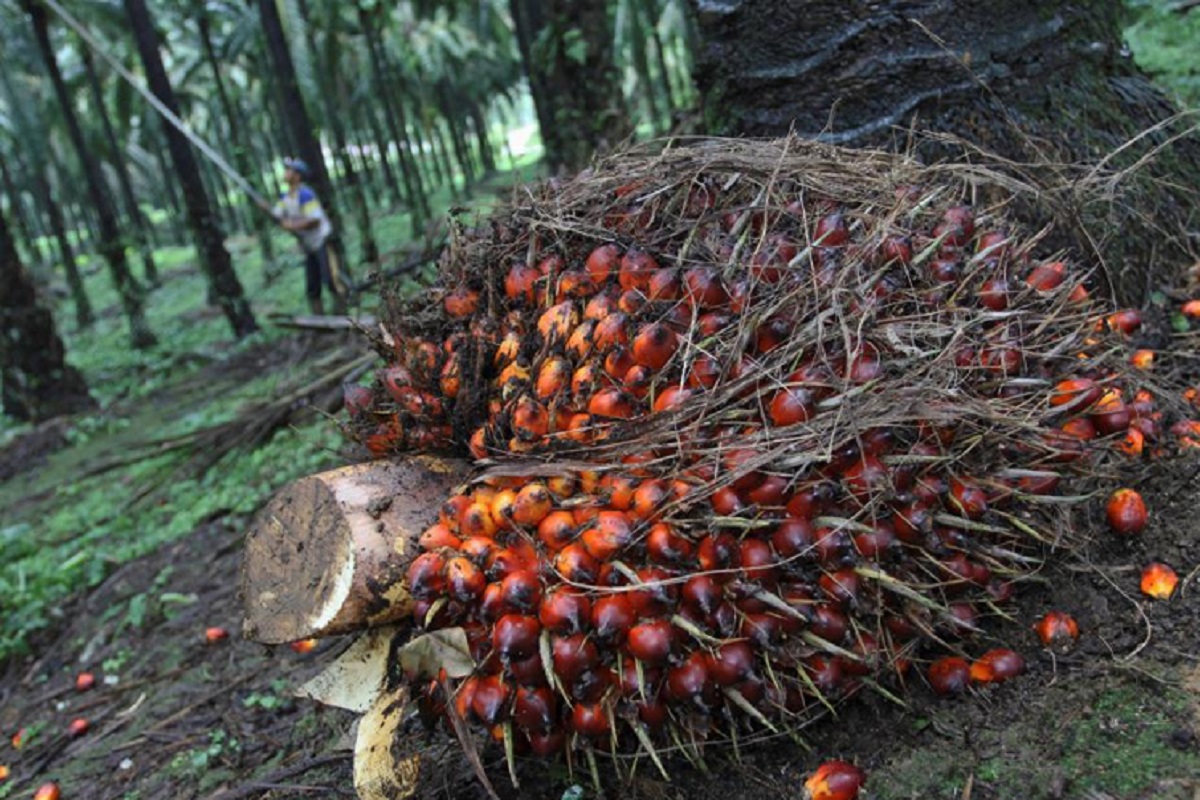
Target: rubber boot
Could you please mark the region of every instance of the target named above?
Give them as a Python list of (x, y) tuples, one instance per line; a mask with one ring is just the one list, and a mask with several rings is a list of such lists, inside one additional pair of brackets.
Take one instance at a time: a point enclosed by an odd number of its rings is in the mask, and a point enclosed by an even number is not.
[(334, 293), (333, 296), (333, 314), (337, 316), (343, 316), (348, 314), (348, 304), (345, 296), (340, 294)]
[(309, 310), (311, 314), (318, 316), (324, 316), (324, 310), (322, 298), (318, 296), (319, 297), (309, 297), (308, 300)]

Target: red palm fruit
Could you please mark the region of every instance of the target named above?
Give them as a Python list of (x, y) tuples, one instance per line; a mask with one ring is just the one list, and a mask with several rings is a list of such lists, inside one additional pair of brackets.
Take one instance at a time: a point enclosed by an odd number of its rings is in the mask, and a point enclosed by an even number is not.
[(699, 614), (706, 616), (713, 613), (720, 604), (723, 598), (723, 587), (713, 575), (699, 574), (689, 577), (683, 585), (681, 592), (681, 598), (686, 608), (690, 608)]
[(552, 637), (552, 658), (555, 672), (566, 685), (572, 683), (585, 673), (599, 664), (599, 653), (595, 644), (589, 636), (578, 633), (573, 635)]
[(661, 730), (669, 718), (669, 709), (660, 696), (656, 696), (645, 702), (636, 704), (639, 720), (653, 731)]
[(504, 286), (505, 295), (512, 301), (532, 307), (536, 298), (536, 287), (541, 276), (537, 269), (520, 262), (515, 262), (505, 277)]
[(578, 362), (581, 362), (591, 354), (594, 348), (595, 330), (597, 322), (591, 319), (585, 319), (572, 332), (566, 344), (566, 352)]
[(1141, 327), (1142, 321), (1142, 316), (1139, 310), (1133, 309), (1124, 309), (1113, 313), (1106, 317), (1105, 322), (1109, 330), (1127, 335), (1131, 335)]
[(501, 721), (507, 715), (507, 709), (511, 695), (511, 687), (498, 675), (491, 675), (477, 679), (471, 698), (471, 709), (478, 720), (486, 725), (493, 725)]
[(844, 483), (851, 494), (861, 502), (867, 501), (875, 494), (891, 490), (891, 477), (888, 469), (877, 457), (868, 455), (861, 458), (847, 468), (843, 474)]
[(567, 734), (561, 730), (550, 730), (545, 732), (532, 732), (528, 735), (531, 752), (540, 757), (548, 757), (560, 753), (565, 749), (567, 742)]
[(406, 584), (411, 595), (418, 599), (428, 599), (440, 593), (444, 590), (443, 572), (445, 567), (445, 561), (441, 555), (430, 552), (418, 556), (410, 565), (406, 574)]
[(719, 686), (731, 686), (751, 678), (755, 670), (755, 660), (754, 651), (746, 641), (734, 641), (719, 646), (707, 659), (708, 673)]
[(857, 384), (863, 384), (878, 379), (883, 373), (883, 366), (879, 351), (871, 342), (863, 342), (851, 359), (849, 370), (847, 376), (850, 381)]
[(824, 696), (836, 698), (840, 692), (843, 677), (839, 660), (821, 655), (811, 655), (803, 661), (804, 668), (812, 682)]
[(725, 570), (740, 567), (740, 549), (738, 541), (731, 534), (711, 534), (700, 541), (697, 553), (699, 564), (704, 571)]
[(588, 361), (576, 369), (572, 375), (571, 382), (571, 391), (577, 405), (585, 405), (594, 392), (600, 388), (603, 374), (595, 361)]
[(988, 231), (980, 235), (976, 247), (976, 254), (975, 259), (987, 263), (995, 263), (1008, 256), (1011, 249), (1011, 241), (1005, 231)]
[(589, 275), (596, 284), (602, 285), (617, 272), (621, 259), (621, 250), (616, 244), (610, 243), (596, 247), (589, 255), (585, 263), (585, 268)]
[(554, 568), (564, 579), (577, 584), (590, 584), (594, 582), (599, 572), (600, 564), (580, 543), (573, 543), (562, 549), (554, 558)]
[(590, 619), (591, 611), (591, 603), (588, 597), (575, 588), (559, 586), (542, 598), (539, 609), (539, 619), (542, 627), (556, 634), (573, 634), (582, 631)]
[(617, 346), (609, 351), (603, 362), (604, 372), (615, 382), (624, 381), (626, 374), (637, 364), (626, 346)]
[(838, 607), (845, 608), (856, 601), (861, 587), (861, 582), (857, 573), (852, 569), (843, 569), (830, 573), (823, 573), (818, 581), (818, 585), (827, 598)]
[(625, 347), (629, 345), (628, 324), (628, 317), (625, 313), (618, 311), (610, 314), (598, 321), (593, 334), (595, 350), (602, 354), (618, 346)]
[(664, 413), (681, 407), (695, 394), (690, 390), (677, 386), (669, 386), (658, 394), (653, 403), (653, 411), (656, 413)]
[(446, 526), (439, 523), (432, 526), (424, 531), (419, 538), (418, 543), (423, 551), (433, 551), (445, 547), (458, 550), (462, 543), (461, 539), (453, 534)]
[(739, 550), (739, 558), (745, 579), (767, 585), (773, 585), (778, 578), (777, 560), (768, 543), (762, 539), (744, 538), (741, 543)]
[(980, 363), (983, 368), (995, 374), (1007, 376), (1019, 374), (1022, 362), (1022, 353), (1014, 347), (998, 346), (983, 349), (980, 353)]
[(1043, 645), (1049, 649), (1060, 650), (1070, 649), (1075, 643), (1080, 635), (1078, 625), (1073, 617), (1065, 612), (1057, 611), (1051, 611), (1046, 614), (1035, 624), (1034, 629)]
[(654, 375), (652, 370), (647, 367), (635, 365), (626, 372), (622, 380), (625, 389), (631, 396), (643, 401), (648, 395), (653, 382)]
[(82, 692), (88, 691), (95, 686), (96, 680), (93, 673), (84, 671), (78, 674), (75, 681), (75, 687), (77, 691)]
[(962, 247), (973, 237), (975, 231), (974, 216), (972, 210), (966, 206), (955, 206), (944, 212), (941, 222), (934, 228), (933, 233), (935, 237), (943, 237), (943, 246)]
[(444, 502), (439, 512), (439, 522), (444, 525), (453, 533), (459, 532), (462, 513), (474, 503), (473, 498), (462, 494), (457, 494), (452, 496)]
[(1008, 308), (1010, 291), (1009, 283), (1004, 277), (993, 277), (984, 282), (978, 293), (979, 301), (982, 306), (993, 311), (1003, 311)]
[(634, 495), (639, 484), (637, 479), (618, 473), (609, 472), (600, 479), (599, 485), (601, 496), (606, 500), (608, 505), (620, 511), (626, 511), (632, 508)]
[(785, 476), (769, 474), (764, 476), (762, 480), (757, 486), (746, 492), (745, 498), (761, 508), (781, 508), (784, 504), (789, 481)]
[(549, 400), (557, 396), (569, 385), (572, 372), (570, 364), (564, 357), (552, 357), (543, 362), (537, 373), (534, 387), (536, 396), (541, 400)]
[(525, 485), (518, 493), (512, 507), (512, 518), (515, 523), (522, 526), (533, 527), (539, 525), (552, 510), (553, 498), (545, 484), (541, 482), (536, 482)]
[(511, 413), (511, 424), (513, 432), (520, 440), (527, 442), (536, 442), (548, 433), (550, 420), (546, 407), (529, 396), (522, 396), (517, 402)]
[(516, 689), (513, 713), (513, 720), (517, 726), (525, 730), (538, 732), (548, 730), (554, 727), (558, 717), (557, 698), (550, 688), (530, 688), (521, 686)]
[(696, 703), (704, 707), (709, 706), (716, 696), (716, 687), (708, 669), (708, 660), (705, 653), (698, 651), (692, 653), (681, 664), (667, 671), (666, 691), (669, 698), (679, 703)]
[(687, 385), (694, 389), (705, 389), (714, 387), (720, 377), (722, 369), (720, 363), (713, 357), (706, 355), (701, 355), (696, 358), (687, 377)]
[(661, 666), (666, 663), (675, 639), (674, 629), (669, 621), (662, 619), (655, 619), (636, 625), (630, 629), (625, 647), (626, 651), (635, 658), (651, 666)]
[(596, 283), (585, 270), (566, 270), (559, 276), (557, 291), (558, 297), (564, 297), (580, 299), (589, 297), (597, 291), (598, 287)]
[(784, 559), (790, 559), (794, 557), (809, 553), (814, 544), (814, 534), (810, 523), (804, 519), (789, 518), (782, 521), (772, 534), (771, 541), (776, 553)]
[(382, 370), (379, 374), (380, 379), (386, 391), (397, 402), (401, 402), (411, 390), (413, 381), (413, 374), (403, 366), (392, 366)]
[(571, 333), (579, 320), (579, 315), (572, 301), (565, 301), (552, 306), (543, 312), (538, 319), (537, 328), (544, 341), (564, 342), (568, 340)]
[(633, 532), (626, 514), (620, 511), (601, 511), (588, 527), (581, 535), (581, 541), (584, 549), (594, 558), (602, 562), (607, 561), (632, 542)]
[[(1067, 438), (1080, 442), (1087, 442), (1097, 437), (1097, 431), (1095, 426), (1090, 419), (1083, 417), (1079, 417), (1067, 421), (1060, 428)], [(1076, 454), (1082, 453), (1082, 447), (1076, 447), (1071, 450)]]
[(806, 422), (812, 418), (817, 412), (814, 394), (805, 388), (797, 387), (788, 387), (777, 392), (772, 399), (768, 411), (772, 424), (781, 427)]
[(928, 669), (928, 676), (931, 686), (935, 692), (941, 695), (959, 694), (965, 691), (970, 682), (971, 667), (965, 659), (958, 657), (944, 657), (933, 662)]
[(811, 606), (811, 618), (809, 624), (809, 630), (818, 637), (830, 642), (837, 644), (844, 640), (849, 628), (845, 614), (833, 606), (827, 603), (818, 603)]
[(493, 647), (505, 661), (525, 659), (537, 652), (541, 627), (536, 618), (514, 614), (508, 614), (501, 617), (494, 625), (492, 639)]
[(1142, 569), (1139, 587), (1142, 593), (1149, 597), (1159, 600), (1167, 600), (1172, 597), (1178, 584), (1178, 575), (1174, 569), (1168, 565), (1160, 562), (1151, 562)]
[(812, 244), (824, 247), (836, 247), (846, 244), (850, 238), (850, 233), (844, 217), (840, 212), (833, 212), (822, 217), (818, 220), (812, 239)]
[(853, 537), (854, 547), (863, 558), (874, 560), (882, 558), (892, 551), (896, 545), (896, 535), (893, 526), (884, 520), (878, 520), (872, 524), (873, 531), (856, 533)]
[(642, 587), (631, 593), (631, 599), (638, 614), (643, 617), (666, 613), (675, 607), (679, 592), (679, 587), (675, 574), (659, 567), (651, 566), (642, 568), (636, 571), (637, 581)]
[(654, 370), (661, 370), (672, 358), (679, 346), (679, 337), (673, 330), (661, 323), (652, 323), (641, 328), (633, 340), (632, 351), (633, 358), (638, 364)]
[(921, 501), (916, 501), (907, 505), (895, 510), (892, 516), (893, 527), (898, 537), (903, 541), (914, 544), (921, 542), (932, 529), (933, 523), (933, 514), (925, 503)]
[(556, 253), (552, 253), (542, 258), (537, 265), (539, 274), (544, 276), (561, 273), (565, 266), (564, 258)]
[(463, 540), (462, 544), (459, 550), (461, 555), (471, 560), (478, 566), (484, 566), (491, 560), (494, 553), (500, 549), (496, 542), (490, 538), (480, 537), (472, 537)]
[(650, 300), (661, 301), (677, 301), (683, 296), (683, 282), (679, 270), (674, 268), (659, 268), (651, 276), (646, 289), (646, 293)]
[(592, 626), (596, 635), (601, 641), (618, 645), (624, 642), (630, 629), (636, 621), (636, 614), (629, 593), (605, 595), (592, 604)]
[(691, 305), (703, 309), (717, 309), (729, 303), (729, 296), (716, 270), (708, 267), (694, 267), (687, 270), (684, 274), (684, 294)]
[(449, 560), (446, 566), (444, 579), (451, 597), (463, 603), (471, 603), (481, 596), (487, 584), (486, 578), (481, 570), (467, 558), (457, 557)]
[(745, 505), (737, 491), (733, 486), (727, 486), (714, 491), (711, 496), (710, 501), (714, 511), (718, 514), (724, 516), (735, 516), (745, 509)]
[(810, 519), (824, 510), (832, 494), (832, 488), (825, 484), (817, 484), (803, 487), (797, 490), (788, 501), (786, 508), (789, 517), (799, 519)]
[(90, 724), (87, 719), (82, 717), (73, 719), (69, 724), (67, 730), (67, 735), (71, 738), (76, 738), (84, 735), (90, 730)]
[(355, 384), (344, 384), (343, 388), (343, 406), (351, 417), (356, 419), (364, 416), (370, 411), (373, 400), (373, 393), (369, 388)]
[(967, 479), (952, 478), (950, 482), (950, 504), (953, 509), (971, 519), (978, 519), (988, 510), (987, 493)]
[(779, 317), (774, 317), (759, 325), (755, 330), (754, 347), (755, 352), (762, 354), (770, 352), (784, 343), (792, 332), (793, 322), (785, 318)]
[(635, 408), (632, 400), (624, 391), (616, 387), (608, 387), (597, 392), (588, 400), (587, 412), (594, 417), (605, 419), (628, 419), (634, 415)]
[(884, 239), (880, 246), (880, 258), (883, 264), (895, 263), (905, 266), (911, 265), (913, 254), (911, 241), (908, 236), (898, 235), (890, 235)]
[(1085, 411), (1103, 396), (1103, 391), (1093, 380), (1085, 378), (1073, 378), (1058, 382), (1049, 396), (1049, 404), (1053, 407), (1067, 406), (1071, 410), (1080, 412)]
[(574, 516), (570, 511), (559, 510), (550, 512), (538, 525), (538, 539), (552, 552), (557, 552), (574, 540), (577, 532), (575, 525)]
[(940, 257), (934, 260), (930, 263), (929, 270), (930, 274), (934, 281), (941, 283), (954, 283), (959, 279), (961, 268), (957, 259)]
[(859, 796), (859, 792), (866, 780), (866, 774), (856, 766), (842, 761), (832, 760), (824, 762), (806, 781), (805, 786), (808, 800), (856, 800)]
[(1059, 287), (1066, 278), (1066, 265), (1062, 262), (1049, 262), (1037, 266), (1026, 276), (1025, 281), (1032, 288), (1040, 292), (1048, 292)]
[(501, 582), (501, 589), (504, 602), (506, 607), (520, 613), (532, 613), (538, 610), (541, 600), (541, 586), (534, 571), (530, 569), (519, 569), (506, 575)]
[(579, 529), (591, 523), (598, 515), (602, 507), (591, 502), (587, 504), (578, 506), (573, 508), (571, 512), (576, 526)]
[(780, 618), (772, 614), (757, 612), (743, 612), (739, 634), (743, 638), (748, 639), (759, 648), (766, 649), (772, 648), (780, 639), (782, 635), (782, 626)]
[[(590, 299), (585, 306), (583, 317), (584, 321), (591, 320), (598, 324), (605, 318), (619, 311), (617, 300), (613, 295), (607, 292), (601, 292)], [(592, 340), (593, 346), (597, 346), (595, 342), (595, 329), (592, 330)]]
[(540, 653), (536, 653), (524, 659), (514, 659), (508, 665), (509, 673), (518, 686), (533, 687), (546, 686), (546, 679), (545, 668)]
[(661, 514), (664, 504), (671, 498), (671, 490), (666, 481), (659, 479), (651, 479), (641, 482), (634, 493), (630, 513), (634, 519), (647, 522), (656, 522), (661, 518)]
[(492, 516), (490, 509), (490, 503), (474, 502), (461, 513), (459, 525), (459, 533), (464, 538), (475, 537), (494, 538), (498, 530), (498, 526)]
[(990, 650), (970, 665), (970, 678), (973, 683), (999, 683), (1024, 673), (1026, 669), (1025, 659), (1019, 654), (1011, 650), (1002, 648)]
[(40, 785), (33, 795), (33, 800), (60, 800), (60, 790), (56, 782), (48, 782)]
[(1090, 418), (1099, 432), (1106, 435), (1122, 432), (1128, 428), (1132, 420), (1133, 416), (1118, 390), (1112, 390), (1105, 393), (1103, 397), (1091, 408)]
[(515, 549), (518, 542), (514, 540), (511, 548), (497, 548), (491, 552), (485, 564), (486, 573), (492, 581), (501, 581), (509, 575), (527, 568), (526, 560)]
[(1117, 489), (1110, 497), (1106, 506), (1106, 514), (1110, 527), (1116, 532), (1123, 535), (1134, 535), (1140, 533), (1146, 527), (1148, 515), (1147, 508), (1142, 497), (1137, 491), (1127, 488)]
[(475, 313), (478, 307), (479, 293), (461, 285), (445, 296), (443, 303), (444, 310), (453, 319), (463, 319)]
[(576, 733), (590, 738), (597, 739), (609, 736), (611, 729), (611, 724), (607, 709), (602, 703), (595, 703), (591, 704), (577, 703), (574, 707), (571, 718), (572, 728)]
[(489, 504), (491, 519), (499, 530), (512, 530), (515, 526), (513, 518), (513, 513), (518, 493), (512, 488), (502, 488), (493, 495)]
[(659, 522), (651, 527), (646, 538), (646, 545), (647, 553), (651, 561), (667, 566), (673, 566), (680, 565), (690, 560), (694, 551), (691, 541), (677, 534), (671, 526), (665, 523)]
[(635, 289), (645, 292), (648, 288), (653, 275), (660, 267), (652, 256), (637, 248), (630, 248), (621, 259), (618, 275), (618, 281), (621, 288), (626, 290)]
[(472, 721), (474, 717), (473, 706), (474, 695), (482, 679), (478, 677), (468, 677), (458, 687), (453, 698), (454, 707), (459, 717), (465, 721)]
[[(947, 630), (953, 635), (967, 637), (979, 631), (977, 623), (978, 615), (973, 604), (966, 602), (957, 602), (950, 604), (947, 608), (947, 613), (945, 621)], [(952, 590), (954, 587), (946, 587)]]

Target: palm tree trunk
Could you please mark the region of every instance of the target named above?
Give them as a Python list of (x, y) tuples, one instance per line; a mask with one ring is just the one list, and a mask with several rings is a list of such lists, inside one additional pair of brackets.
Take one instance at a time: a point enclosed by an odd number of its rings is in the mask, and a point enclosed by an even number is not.
[(389, 152), (390, 148), (373, 108), (367, 107), (361, 111), (366, 119), (373, 142), (377, 160), (382, 170), (385, 183), (393, 203), (401, 202), (404, 195), (396, 176), (390, 164)]
[(19, 420), (38, 421), (62, 414), (78, 412), (95, 406), (81, 373), (65, 362), (65, 351), (50, 312), (39, 303), (33, 282), (20, 261), (5, 218), (0, 213), (0, 274), (6, 276), (0, 284), (0, 403), (5, 413)]
[(485, 177), (496, 171), (496, 165), (495, 154), (490, 136), (485, 113), (478, 103), (471, 102), (467, 105), (476, 138), (479, 154)]
[(144, 305), (144, 292), (134, 279), (128, 268), (122, 236), (117, 224), (115, 212), (97, 162), (88, 150), (65, 83), (58, 66), (49, 36), (47, 10), (36, 0), (22, 0), (31, 19), (37, 44), (50, 76), (69, 135), (84, 172), (89, 199), (98, 216), (100, 231), (99, 246), (119, 295), (129, 328), (131, 344), (137, 350), (155, 345), (156, 339), (145, 320)]
[(134, 240), (142, 259), (144, 280), (151, 285), (157, 285), (159, 278), (153, 254), (146, 231), (146, 223), (135, 197), (126, 162), (114, 131), (96, 72), (90, 48), (81, 39), (79, 43), (78, 51), (83, 62), (92, 100), (99, 116), (112, 163), (130, 224), (134, 233)]
[(650, 40), (654, 47), (655, 63), (657, 68), (660, 90), (666, 106), (668, 129), (671, 125), (674, 110), (682, 106), (675, 95), (665, 56), (665, 45), (658, 29), (658, 21), (659, 15), (656, 0), (639, 0), (639, 10), (644, 16), (646, 28), (650, 35)]
[[(258, 327), (233, 266), (220, 229), (214, 220), (208, 197), (204, 191), (200, 170), (187, 139), (172, 126), (167, 130), (168, 146), (183, 193), (189, 221), (200, 253), (200, 260), (209, 284), (236, 337), (240, 338), (255, 331)], [(125, 7), (151, 90), (162, 104), (178, 116), (178, 104), (160, 57), (158, 37), (144, 0), (126, 0)]]
[(23, 193), (19, 191), (12, 175), (7, 158), (0, 158), (0, 188), (9, 199), (13, 222), (20, 242), (24, 244), (29, 254), (40, 264), (44, 264), (45, 260), (43, 254), (38, 246), (38, 238), (28, 214), (28, 210), (24, 202)]
[(44, 171), (32, 171), (33, 185), (38, 201), (46, 215), (58, 247), (61, 260), (74, 307), (76, 326), (81, 330), (89, 327), (94, 323), (95, 318), (67, 231), (67, 227), (60, 206), (54, 202)]

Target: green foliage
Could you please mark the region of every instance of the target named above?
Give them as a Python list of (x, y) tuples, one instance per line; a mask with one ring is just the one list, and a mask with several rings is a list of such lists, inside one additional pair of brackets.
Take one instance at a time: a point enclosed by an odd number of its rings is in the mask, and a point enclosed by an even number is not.
[(1124, 33), (1139, 66), (1154, 76), (1176, 99), (1182, 106), (1193, 109), (1200, 108), (1200, 8), (1194, 8), (1185, 13), (1180, 13), (1178, 0), (1127, 0), (1133, 22)]

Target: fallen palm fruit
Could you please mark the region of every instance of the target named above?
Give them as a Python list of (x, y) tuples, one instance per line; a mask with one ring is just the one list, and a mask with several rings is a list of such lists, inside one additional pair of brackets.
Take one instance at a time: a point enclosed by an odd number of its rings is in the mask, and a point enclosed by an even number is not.
[(94, 687), (96, 680), (94, 675), (89, 672), (81, 672), (76, 676), (75, 686), (78, 691), (82, 692), (90, 690)]
[(859, 792), (865, 782), (866, 775), (860, 768), (843, 761), (832, 760), (822, 763), (817, 770), (804, 783), (807, 800), (854, 800), (859, 797)]
[(228, 631), (222, 627), (208, 627), (205, 631), (205, 639), (207, 643), (214, 644), (226, 640), (229, 635)]
[[(865, 690), (895, 691), (908, 664), (926, 664), (937, 692), (1006, 680), (1025, 670), (1019, 653), (997, 647), (973, 662), (939, 658), (947, 641), (981, 634), (984, 611), (1006, 600), (1043, 555), (1041, 544), (1071, 533), (1070, 508), (1106, 462), (1128, 463), (1130, 430), (1155, 442), (1164, 424), (1152, 398), (1140, 394), (1124, 339), (1141, 325), (1137, 311), (1113, 312), (1076, 291), (1087, 269), (1057, 254), (1044, 254), (1005, 218), (1002, 205), (970, 207), (952, 198), (973, 196), (971, 181), (924, 172), (912, 163), (794, 143), (733, 143), (617, 159), (572, 183), (547, 185), (454, 242), (440, 261), (440, 302), (406, 306), (393, 298), (376, 345), (388, 364), (350, 409), (349, 432), (377, 457), (411, 452), (470, 453), (478, 467), (421, 534), (404, 580), (417, 630), (461, 637), (472, 664), (460, 675), (413, 669), (404, 677), (426, 721), (458, 732), (464, 723), (511, 753), (644, 752), (658, 763), (658, 748), (682, 749), (697, 758), (703, 742), (745, 741), (804, 726), (843, 699)], [(1140, 530), (1132, 499), (1123, 495), (1112, 525)]]
[(1142, 593), (1152, 598), (1163, 600), (1169, 599), (1174, 593), (1178, 582), (1178, 576), (1174, 569), (1167, 565), (1159, 562), (1152, 562), (1144, 568), (1141, 575), (1140, 586)]
[(69, 723), (67, 731), (68, 735), (73, 738), (81, 736), (87, 733), (90, 728), (89, 722), (84, 718), (76, 718)]
[(1052, 650), (1063, 651), (1068, 650), (1073, 647), (1079, 636), (1078, 624), (1072, 616), (1064, 612), (1058, 611), (1051, 611), (1044, 615), (1035, 625), (1035, 630), (1040, 640), (1045, 647)]
[(1147, 524), (1147, 510), (1144, 501), (1139, 493), (1132, 489), (1122, 488), (1114, 492), (1110, 497), (1106, 506), (1107, 519), (1111, 528), (1116, 532), (1123, 535), (1133, 535), (1141, 532)]
[(20, 728), (12, 735), (11, 740), (12, 747), (17, 750), (19, 750), (26, 744), (27, 734), (27, 730), (24, 728)]
[(38, 787), (33, 796), (33, 800), (59, 800), (61, 794), (57, 783), (53, 782), (47, 782)]
[(6, 765), (0, 765), (0, 782), (6, 781), (10, 775), (10, 768)]
[(311, 652), (317, 647), (317, 640), (310, 638), (289, 643), (289, 646), (292, 651), (298, 654), (306, 654)]

